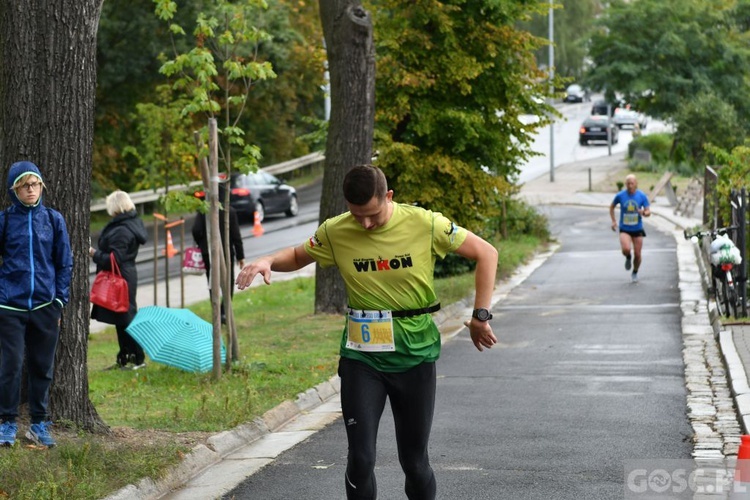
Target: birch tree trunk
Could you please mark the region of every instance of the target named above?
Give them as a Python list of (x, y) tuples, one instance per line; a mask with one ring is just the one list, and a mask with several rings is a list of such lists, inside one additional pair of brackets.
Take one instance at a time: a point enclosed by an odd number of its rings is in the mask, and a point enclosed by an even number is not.
[(89, 431), (107, 431), (106, 427), (88, 398), (87, 355), (87, 339), (89, 331), (89, 259), (90, 189), (96, 81), (96, 34), (103, 0), (60, 0), (53, 2), (38, 0), (5, 0), (0, 3), (0, 167), (2, 171), (2, 206), (8, 205), (7, 169), (14, 161), (29, 160), (40, 166), (47, 188), (42, 202), (62, 212), (69, 230), (74, 259), (70, 303), (65, 307), (56, 358), (53, 384), (50, 393), (49, 410), (53, 419), (70, 421)]
[[(344, 213), (347, 209), (342, 193), (342, 181), (347, 171), (355, 166), (371, 163), (374, 123), (375, 56), (372, 19), (360, 2), (351, 0), (319, 0), (321, 20), (327, 49), (331, 96), (331, 112), (326, 147), (324, 173), (319, 221)], [(322, 269), (318, 266), (316, 270), (316, 313), (342, 313), (346, 308), (346, 292), (343, 281), (335, 268)]]

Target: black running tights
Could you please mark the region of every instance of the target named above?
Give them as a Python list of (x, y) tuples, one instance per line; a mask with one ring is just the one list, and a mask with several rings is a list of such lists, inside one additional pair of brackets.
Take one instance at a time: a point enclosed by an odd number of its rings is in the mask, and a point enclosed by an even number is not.
[(377, 498), (377, 487), (374, 473), (378, 427), (388, 396), (393, 413), (399, 460), (405, 475), (405, 492), (409, 500), (433, 500), (436, 495), (436, 485), (433, 471), (429, 463), (428, 446), (434, 411), (436, 383), (435, 363), (423, 363), (405, 372), (399, 373), (382, 373), (362, 362), (341, 357), (339, 367), (339, 374), (341, 378), (341, 403), (348, 441), (348, 461), (345, 478), (347, 498), (351, 500), (373, 500)]

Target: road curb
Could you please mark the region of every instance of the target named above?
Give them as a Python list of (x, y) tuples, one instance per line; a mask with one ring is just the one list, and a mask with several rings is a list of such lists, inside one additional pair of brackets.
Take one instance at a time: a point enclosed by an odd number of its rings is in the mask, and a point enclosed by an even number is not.
[(719, 340), (720, 348), (726, 364), (730, 383), (730, 387), (737, 410), (739, 419), (743, 434), (747, 434), (750, 427), (750, 386), (748, 386), (747, 375), (734, 343), (733, 337), (733, 333), (731, 329), (716, 330)]
[[(727, 373), (727, 379), (736, 408), (738, 420), (743, 434), (747, 434), (750, 427), (750, 389), (746, 371), (735, 344), (733, 328), (722, 325), (720, 315), (716, 307), (708, 301), (708, 322), (715, 338), (717, 339)], [(701, 283), (704, 294), (709, 288), (708, 275), (710, 271), (706, 268), (700, 252), (700, 246), (692, 245), (694, 257), (699, 269)]]

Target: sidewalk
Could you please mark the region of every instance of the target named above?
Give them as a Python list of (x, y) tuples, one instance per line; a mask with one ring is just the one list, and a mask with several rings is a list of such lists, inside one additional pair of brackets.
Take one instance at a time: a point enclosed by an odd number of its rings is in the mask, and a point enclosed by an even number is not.
[[(722, 329), (714, 306), (707, 303), (696, 246), (682, 237), (682, 229), (699, 225), (699, 219), (676, 216), (666, 201), (658, 198), (652, 206), (653, 217), (648, 221), (668, 232), (672, 231), (676, 240), (683, 319), (682, 324), (688, 393), (688, 413), (693, 426), (696, 458), (712, 458), (736, 455), (740, 431), (730, 421), (734, 413), (733, 402), (737, 406), (743, 433), (747, 432), (750, 414), (750, 391), (745, 370), (750, 365), (750, 332), (741, 334)], [(328, 381), (298, 395), (296, 400), (284, 402), (255, 421), (218, 434), (209, 439), (207, 446), (197, 445), (181, 464), (159, 482), (148, 478), (120, 490), (106, 499), (212, 499), (231, 490), (244, 479), (274, 460), (280, 454), (340, 417), (339, 382), (336, 376)], [(595, 207), (602, 210), (602, 224), (609, 230), (608, 208), (617, 187), (606, 193), (589, 192), (589, 183), (594, 186), (626, 167), (625, 157), (618, 155), (562, 165), (556, 169), (554, 184), (545, 176), (529, 182), (521, 188), (520, 196), (532, 205), (574, 205)], [(463, 329), (463, 320), (471, 315), (472, 301), (471, 297), (436, 312), (435, 318), (445, 342)], [(498, 284), (492, 303), (498, 302), (555, 252), (540, 255), (517, 271), (511, 278)], [(204, 276), (187, 276), (185, 283), (185, 305), (209, 298)], [(154, 304), (153, 287), (145, 286), (138, 289), (139, 307)], [(180, 280), (171, 280), (170, 285), (170, 307), (180, 307)], [(297, 273), (288, 273), (285, 278), (314, 274), (314, 265)], [(731, 382), (731, 395), (722, 381), (725, 362)], [(164, 290), (159, 289), (158, 305), (166, 305)], [(101, 329), (96, 322), (92, 322), (92, 332)]]

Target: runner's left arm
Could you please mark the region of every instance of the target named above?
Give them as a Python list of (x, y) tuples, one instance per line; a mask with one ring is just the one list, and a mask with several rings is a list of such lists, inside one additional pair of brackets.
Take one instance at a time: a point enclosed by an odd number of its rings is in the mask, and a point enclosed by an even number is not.
[[(473, 233), (469, 232), (465, 240), (454, 252), (477, 262), (475, 273), (475, 286), (476, 290), (474, 308), (483, 308), (490, 309), (495, 282), (498, 259), (498, 253), (495, 247)], [(467, 323), (473, 343), (480, 352), (484, 348), (490, 348), (498, 341), (488, 321), (480, 321), (473, 317)]]

